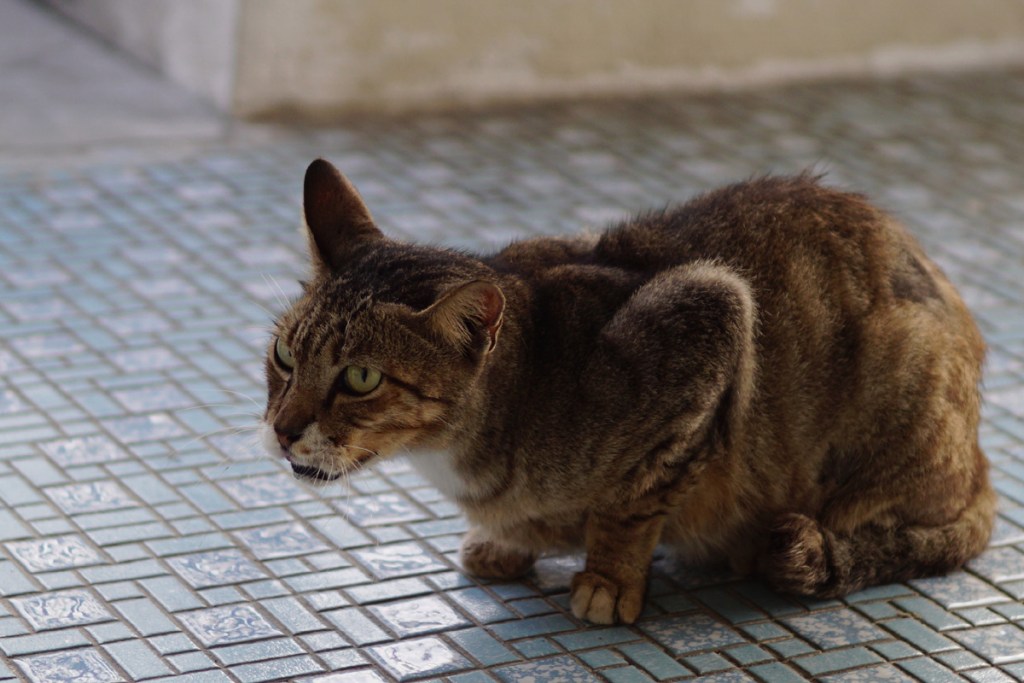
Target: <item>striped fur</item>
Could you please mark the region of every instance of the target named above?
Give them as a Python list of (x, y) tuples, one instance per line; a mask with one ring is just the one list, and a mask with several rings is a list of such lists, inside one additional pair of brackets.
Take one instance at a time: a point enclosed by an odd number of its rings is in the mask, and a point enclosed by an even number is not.
[[(977, 433), (983, 341), (957, 292), (904, 229), (859, 196), (830, 190), (811, 177), (765, 178), (724, 188), (675, 208), (638, 217), (592, 237), (529, 239), (486, 257), (388, 240), (376, 227), (354, 189), (329, 163), (318, 159), (306, 174), (305, 200), (314, 272), (302, 295), (277, 323), (277, 333), (295, 354), (295, 370), (282, 368), (269, 344), (266, 428), (273, 451), (291, 459), (299, 475), (327, 478), (396, 452), (423, 450), (424, 473), (456, 500), (473, 524), (461, 551), (466, 570), (482, 576), (509, 577), (527, 572), (538, 554), (562, 548), (583, 548), (587, 566), (573, 580), (571, 603), (576, 615), (597, 622), (633, 622), (641, 612), (650, 556), (658, 543), (672, 544), (693, 561), (727, 561), (740, 573), (757, 573), (779, 590), (822, 597), (839, 596), (868, 585), (949, 571), (981, 551), (990, 535), (995, 503)], [(357, 397), (337, 383), (342, 368), (351, 364), (379, 369), (384, 378), (376, 391)]]

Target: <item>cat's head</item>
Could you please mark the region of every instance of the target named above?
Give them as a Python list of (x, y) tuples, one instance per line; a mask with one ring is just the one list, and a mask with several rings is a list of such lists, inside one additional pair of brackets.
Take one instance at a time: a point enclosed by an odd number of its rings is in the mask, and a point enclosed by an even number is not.
[(460, 409), (495, 347), (503, 319), (505, 298), (494, 273), (477, 259), (452, 251), (397, 242), (382, 235), (356, 190), (334, 166), (318, 159), (306, 171), (303, 200), (313, 271), (299, 298), (276, 321), (266, 358), (268, 401), (262, 424), (264, 445), (271, 453), (288, 459), (297, 477), (328, 482), (376, 457), (419, 445), (443, 445), (457, 421)]

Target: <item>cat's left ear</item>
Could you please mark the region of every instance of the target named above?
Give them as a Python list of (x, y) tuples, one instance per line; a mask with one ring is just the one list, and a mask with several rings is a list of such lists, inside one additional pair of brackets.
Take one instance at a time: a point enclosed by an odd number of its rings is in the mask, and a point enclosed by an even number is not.
[(497, 285), (484, 281), (475, 281), (456, 287), (446, 292), (432, 305), (421, 313), (436, 334), (467, 350), (485, 354), (490, 353), (495, 347), (502, 323), (506, 300), (502, 291)]
[(315, 267), (340, 270), (358, 247), (367, 243), (384, 239), (383, 235), (376, 226), (369, 211), (356, 189), (340, 171), (325, 159), (317, 159), (307, 169), (304, 182), (303, 209), (311, 240), (310, 249)]

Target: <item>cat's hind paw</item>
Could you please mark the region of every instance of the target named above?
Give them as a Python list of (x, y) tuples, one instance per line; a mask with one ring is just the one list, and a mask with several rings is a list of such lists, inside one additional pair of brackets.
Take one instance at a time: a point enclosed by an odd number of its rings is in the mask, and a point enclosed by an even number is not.
[(760, 572), (772, 587), (782, 592), (810, 596), (822, 596), (827, 590), (830, 578), (828, 539), (818, 522), (802, 514), (790, 513), (779, 516), (771, 530), (767, 549), (759, 560)]
[(534, 564), (536, 556), (531, 552), (505, 545), (488, 538), (476, 529), (472, 529), (467, 534), (462, 543), (460, 551), (461, 562), (465, 570), (476, 577), (503, 580), (515, 579), (527, 573)]
[(620, 585), (605, 577), (591, 571), (584, 571), (575, 575), (571, 585), (571, 608), (576, 617), (597, 624), (611, 624), (617, 622), (631, 624), (636, 620), (643, 608), (645, 585), (642, 581), (635, 584)]

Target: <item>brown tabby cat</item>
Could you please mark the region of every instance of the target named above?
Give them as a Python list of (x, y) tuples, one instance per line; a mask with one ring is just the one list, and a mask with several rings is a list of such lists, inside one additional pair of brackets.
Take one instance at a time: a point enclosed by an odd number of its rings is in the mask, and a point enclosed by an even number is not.
[(481, 577), (510, 578), (526, 573), (540, 552), (584, 547), (587, 565), (571, 582), (571, 605), (576, 616), (600, 623), (633, 622), (641, 612), (651, 554), (660, 541), (697, 560), (725, 559), (740, 573), (757, 572), (779, 590), (820, 597), (839, 596), (865, 586), (949, 571), (981, 551), (990, 535), (996, 501), (977, 436), (983, 340), (956, 291), (905, 230), (861, 197), (824, 188), (811, 176), (754, 180), (709, 193), (675, 209), (642, 215), (600, 235), (526, 240), (487, 257), (393, 241), (379, 231), (353, 186), (327, 161), (316, 160), (305, 174), (304, 203), (314, 271), (301, 296), (279, 321), (266, 364), (269, 393), (264, 429), (271, 451), (287, 457), (298, 477), (325, 482), (400, 450), (420, 450), (410, 460), (462, 508), (473, 525), (462, 546), (464, 568)]

